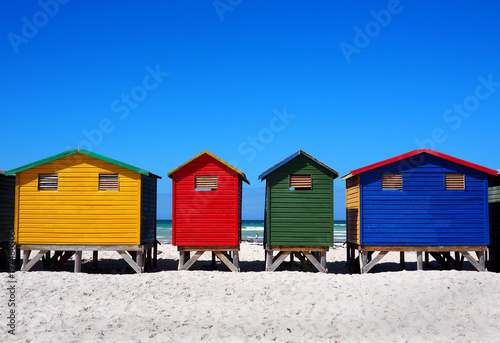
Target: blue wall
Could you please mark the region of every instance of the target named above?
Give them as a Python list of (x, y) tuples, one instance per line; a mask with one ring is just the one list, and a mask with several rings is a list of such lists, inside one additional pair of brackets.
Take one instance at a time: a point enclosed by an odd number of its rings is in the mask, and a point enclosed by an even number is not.
[[(435, 156), (424, 153), (411, 158), (392, 163), (360, 174), (361, 192), (361, 245), (489, 245), (488, 211), (487, 174)], [(386, 172), (403, 174), (403, 190), (382, 190), (382, 175)], [(444, 173), (457, 172), (465, 174), (465, 190), (445, 190)]]

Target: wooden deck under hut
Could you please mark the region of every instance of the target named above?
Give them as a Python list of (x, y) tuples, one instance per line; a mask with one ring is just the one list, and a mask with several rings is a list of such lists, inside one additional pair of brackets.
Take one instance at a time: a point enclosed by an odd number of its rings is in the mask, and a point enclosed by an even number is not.
[(294, 256), (310, 270), (315, 269), (321, 272), (327, 272), (326, 257), (327, 252), (333, 244), (333, 229), (334, 225), (333, 206), (333, 189), (334, 179), (338, 177), (338, 173), (334, 170), (305, 152), (300, 150), (265, 171), (258, 178), (266, 181), (266, 198), (264, 228), (264, 246), (266, 253), (266, 271), (275, 271), (288, 256), (293, 261)]
[(15, 175), (6, 176), (5, 171), (0, 169), (0, 270), (5, 271), (9, 270), (12, 271), (13, 254), (15, 253), (14, 236), (14, 225), (15, 203)]
[[(160, 177), (145, 170), (83, 149), (73, 149), (9, 171), (7, 175), (16, 173), (15, 210), (15, 241), (23, 253), (23, 264), (21, 270), (28, 271), (43, 257), (44, 267), (51, 270), (56, 270), (73, 255), (75, 261), (74, 268), (75, 272), (80, 272), (82, 251), (93, 251), (94, 265), (96, 267), (99, 251), (117, 251), (138, 274), (151, 267), (156, 239), (156, 223), (157, 181)], [(35, 256), (30, 259), (31, 251), (38, 251)]]
[[(423, 254), (427, 262), (430, 255), (443, 265), (460, 269), (465, 257), (478, 271), (485, 271), (485, 253), (489, 244), (488, 191), (488, 176), (497, 175), (497, 171), (428, 149), (420, 149), (354, 170), (340, 179), (346, 180), (347, 258), (349, 266), (354, 268), (358, 259), (361, 273), (366, 273), (390, 251), (400, 252), (403, 268), (405, 252), (417, 252), (417, 270), (423, 269)], [(378, 252), (377, 256), (371, 259), (371, 254)]]
[[(206, 252), (212, 252), (214, 265), (216, 256), (232, 271), (239, 272), (239, 256), (241, 233), (242, 183), (249, 183), (244, 173), (207, 151), (204, 151), (168, 173), (168, 177), (172, 177), (173, 187), (172, 244), (178, 247), (179, 255), (179, 270), (187, 270)], [(194, 255), (190, 256), (193, 251)]]

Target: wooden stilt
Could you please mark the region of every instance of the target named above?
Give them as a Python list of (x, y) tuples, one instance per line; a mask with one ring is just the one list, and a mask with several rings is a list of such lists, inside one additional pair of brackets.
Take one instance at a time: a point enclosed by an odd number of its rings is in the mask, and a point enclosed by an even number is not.
[(303, 252), (297, 251), (299, 252), (293, 252), (293, 253), (306, 268), (307, 270), (311, 271), (313, 270), (313, 266), (305, 257), (302, 253)]
[[(21, 270), (22, 271), (28, 271), (44, 256), (47, 251), (48, 250), (41, 250), (28, 262), (27, 263), (30, 254), (28, 253), (30, 252), (29, 250), (27, 254), (25, 253), (23, 257), (23, 266)], [(26, 259), (26, 265), (24, 262)]]
[(27, 265), (29, 261), (29, 257), (31, 252), (30, 250), (23, 250), (22, 258), (23, 260), (21, 270), (24, 270), (26, 265)]
[(321, 252), (321, 258), (320, 262), (321, 266), (325, 269), (325, 273), (329, 272), (328, 271), (327, 267), (326, 250), (325, 252)]
[(367, 264), (368, 253), (365, 251), (360, 251), (359, 253), (360, 269), (360, 273), (363, 274), (365, 269), (365, 267)]
[(265, 270), (268, 271), (270, 271), (271, 266), (273, 263), (273, 250), (272, 252), (271, 250), (266, 252), (266, 266)]
[(185, 261), (185, 253), (184, 251), (180, 251), (179, 254), (179, 259), (178, 270), (182, 270), (183, 265), (184, 267)]
[(483, 264), (481, 264), (481, 257), (479, 261), (479, 262), (474, 259), (474, 257), (472, 257), (468, 251), (463, 251), (462, 254), (478, 271), (485, 271), (484, 262), (484, 256), (483, 254), (482, 261), (483, 259)]
[(363, 274), (369, 272), (385, 255), (389, 252), (385, 251), (380, 251), (377, 256), (365, 265), (361, 273)]
[(75, 257), (74, 272), (77, 273), (81, 272), (82, 253), (82, 251), (76, 251), (75, 253)]
[(143, 273), (144, 271), (144, 255), (143, 251), (138, 251), (136, 257), (136, 262), (140, 270), (140, 273)]
[(92, 261), (93, 265), (93, 269), (97, 269), (98, 267), (98, 251), (93, 251), (93, 256)]
[(405, 254), (404, 252), (400, 252), (400, 270), (405, 270)]
[(239, 273), (240, 270), (239, 261), (239, 252), (237, 251), (235, 251), (233, 257), (233, 263)]
[(285, 251), (287, 252), (282, 252), (282, 254), (278, 256), (272, 264), (269, 269), (269, 271), (275, 271), (288, 256), (291, 252), (289, 251)]
[(483, 251), (481, 252), (477, 252), (479, 259), (479, 263), (481, 266), (483, 271), (487, 270), (485, 268), (485, 252)]
[(234, 272), (238, 272), (239, 271), (238, 269), (224, 253), (220, 252), (215, 252), (215, 253), (219, 258), (230, 270)]
[(327, 272), (326, 270), (316, 258), (311, 252), (307, 251), (303, 251), (302, 253), (306, 256), (311, 263), (315, 266), (318, 271), (325, 273)]
[(136, 273), (142, 273), (143, 271), (138, 265), (127, 252), (128, 251), (121, 250), (116, 251), (121, 255), (124, 260), (133, 268)]
[(214, 252), (211, 253), (212, 257), (211, 268), (214, 269), (216, 268), (216, 256)]
[(422, 252), (423, 251), (417, 251), (417, 270), (423, 270)]
[(188, 261), (183, 264), (180, 270), (187, 270), (202, 256), (205, 251), (197, 251)]
[(425, 267), (426, 269), (429, 268), (430, 265), (429, 260), (429, 254), (430, 256), (429, 252), (425, 252), (424, 259), (425, 257)]

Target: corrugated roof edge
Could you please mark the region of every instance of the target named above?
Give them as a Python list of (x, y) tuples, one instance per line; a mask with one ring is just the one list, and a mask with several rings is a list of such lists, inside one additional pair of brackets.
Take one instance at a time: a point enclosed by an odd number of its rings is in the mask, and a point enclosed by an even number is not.
[(85, 155), (119, 166), (139, 173), (148, 176), (159, 178), (161, 177), (148, 171), (131, 165), (99, 154), (89, 151), (82, 149), (72, 149), (63, 152), (31, 163), (8, 171), (7, 170), (6, 175), (10, 175), (19, 172), (59, 159), (65, 157), (78, 153)]
[(452, 156), (448, 155), (429, 149), (419, 149), (413, 151), (390, 158), (361, 168), (356, 169), (341, 178), (341, 182), (345, 180), (352, 176), (386, 165), (395, 162), (420, 154), (425, 153), (448, 160), (449, 161), (469, 167), (486, 173), (492, 175), (498, 175), (499, 171), (484, 167), (467, 161), (456, 158)]
[(168, 177), (172, 178), (172, 175), (177, 171), (194, 160), (198, 158), (204, 154), (206, 154), (212, 157), (218, 161), (222, 163), (242, 176), (242, 180), (248, 184), (250, 184), (250, 183), (243, 172), (229, 164), (213, 154), (206, 150), (203, 151), (187, 161), (180, 165), (176, 168), (172, 170), (168, 173)]
[(264, 180), (268, 174), (272, 173), (274, 171), (280, 167), (298, 156), (302, 154), (303, 155), (325, 168), (334, 174), (334, 179), (338, 177), (339, 173), (325, 164), (308, 154), (304, 151), (300, 150), (281, 161), (276, 164), (259, 175), (258, 179)]

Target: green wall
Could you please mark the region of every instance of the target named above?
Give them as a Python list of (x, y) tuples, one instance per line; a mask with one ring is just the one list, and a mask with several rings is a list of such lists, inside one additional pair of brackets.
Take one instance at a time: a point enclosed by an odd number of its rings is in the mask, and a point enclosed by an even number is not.
[[(325, 168), (303, 155), (299, 155), (266, 176), (266, 241), (266, 245), (305, 246), (333, 246), (333, 174)], [(289, 174), (312, 174), (312, 190), (289, 190)]]

